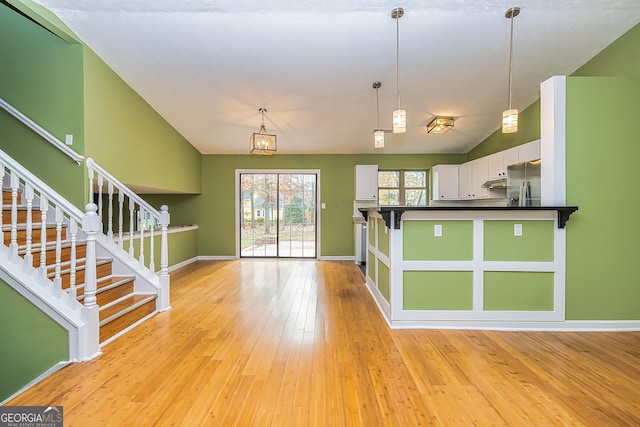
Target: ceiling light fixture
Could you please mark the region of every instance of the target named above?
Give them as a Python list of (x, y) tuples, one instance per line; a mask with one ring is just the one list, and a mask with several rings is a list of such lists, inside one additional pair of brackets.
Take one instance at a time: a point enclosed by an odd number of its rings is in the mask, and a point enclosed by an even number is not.
[(377, 127), (374, 131), (374, 148), (384, 148), (385, 139), (384, 136), (384, 130), (380, 128), (380, 120), (379, 103), (378, 90), (381, 86), (381, 82), (373, 82), (372, 86), (376, 91), (376, 95), (377, 117)]
[(264, 123), (264, 114), (268, 111), (264, 108), (260, 108), (258, 111), (262, 114), (262, 121), (261, 126), (258, 132), (254, 132), (250, 138), (250, 154), (271, 155), (277, 150), (276, 139), (276, 135), (267, 133)]
[(436, 116), (427, 126), (427, 133), (440, 134), (444, 134), (450, 130), (454, 125), (454, 117), (448, 117)]
[(509, 108), (503, 112), (502, 119), (502, 133), (513, 133), (518, 131), (518, 110), (512, 108), (512, 67), (513, 45), (513, 19), (520, 14), (520, 7), (512, 7), (505, 12), (505, 17), (510, 20), (510, 41), (508, 81), (508, 102)]
[(401, 109), (400, 108), (399, 78), (399, 20), (404, 14), (404, 8), (399, 7), (392, 10), (391, 17), (396, 20), (396, 81), (397, 103), (397, 108), (393, 113), (393, 133), (406, 133), (406, 111)]

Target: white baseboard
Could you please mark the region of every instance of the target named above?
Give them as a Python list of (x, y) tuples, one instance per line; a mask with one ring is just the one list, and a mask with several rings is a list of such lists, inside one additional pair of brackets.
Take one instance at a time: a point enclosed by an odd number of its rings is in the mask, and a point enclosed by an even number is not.
[(233, 256), (198, 256), (196, 261), (219, 261), (230, 260), (234, 260), (238, 259), (237, 257)]
[(355, 257), (353, 256), (320, 256), (319, 255), (318, 260), (323, 261), (354, 261), (355, 263)]
[(390, 327), (393, 329), (442, 329), (475, 330), (516, 331), (537, 331), (560, 332), (607, 332), (640, 331), (640, 321), (584, 321), (520, 322), (498, 321), (482, 321), (474, 320), (456, 321), (445, 320), (441, 321), (391, 321)]
[(197, 261), (198, 261), (198, 257), (193, 257), (193, 258), (183, 261), (177, 264), (173, 265), (168, 268), (169, 273), (170, 273), (178, 269), (186, 266)]

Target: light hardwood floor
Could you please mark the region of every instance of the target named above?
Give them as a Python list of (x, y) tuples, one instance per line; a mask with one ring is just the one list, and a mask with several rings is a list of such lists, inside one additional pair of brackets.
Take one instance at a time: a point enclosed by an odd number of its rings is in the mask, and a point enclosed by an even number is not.
[(242, 260), (192, 264), (172, 274), (172, 310), (162, 313), (103, 348), (103, 355), (93, 361), (70, 365), (6, 404), (11, 405), (64, 405), (65, 426), (343, 426), (407, 426), (430, 425), (463, 426), (569, 426), (640, 426), (640, 333), (573, 333), (419, 330), (389, 330), (363, 283), (363, 277), (353, 263), (306, 260)]

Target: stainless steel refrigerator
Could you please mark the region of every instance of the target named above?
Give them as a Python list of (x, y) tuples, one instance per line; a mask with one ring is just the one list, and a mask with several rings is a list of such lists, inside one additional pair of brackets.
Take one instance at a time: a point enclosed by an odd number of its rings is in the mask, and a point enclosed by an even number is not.
[(541, 206), (541, 200), (540, 167), (541, 163), (539, 159), (534, 161), (520, 163), (508, 166), (507, 171), (507, 202), (509, 206)]

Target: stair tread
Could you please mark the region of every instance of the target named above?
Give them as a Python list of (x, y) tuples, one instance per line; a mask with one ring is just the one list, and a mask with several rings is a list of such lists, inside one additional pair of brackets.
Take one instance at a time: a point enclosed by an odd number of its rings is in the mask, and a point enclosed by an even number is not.
[(116, 318), (116, 316), (123, 312), (128, 312), (132, 307), (134, 308), (156, 298), (156, 294), (131, 294), (114, 303), (105, 307), (101, 307), (99, 312), (100, 324), (102, 325)]
[[(65, 261), (60, 263), (61, 269), (60, 274), (62, 275), (70, 272), (70, 267), (71, 261)], [(86, 258), (81, 258), (76, 260), (76, 271), (83, 270), (85, 269)], [(113, 262), (112, 258), (97, 258), (96, 261), (96, 267)], [(50, 278), (55, 276), (55, 263), (47, 265), (47, 276)]]
[[(32, 225), (32, 230), (40, 230), (42, 225), (40, 222), (34, 221)], [(11, 231), (11, 227), (12, 225), (8, 223), (6, 224), (3, 223), (1, 227), (3, 231)], [(22, 223), (18, 223), (17, 226), (17, 230), (23, 231), (27, 229), (26, 224)], [(48, 223), (46, 225), (46, 229), (54, 229), (56, 228), (56, 224), (52, 224)], [(67, 224), (63, 223), (62, 225), (61, 223), (61, 228), (67, 228)]]

